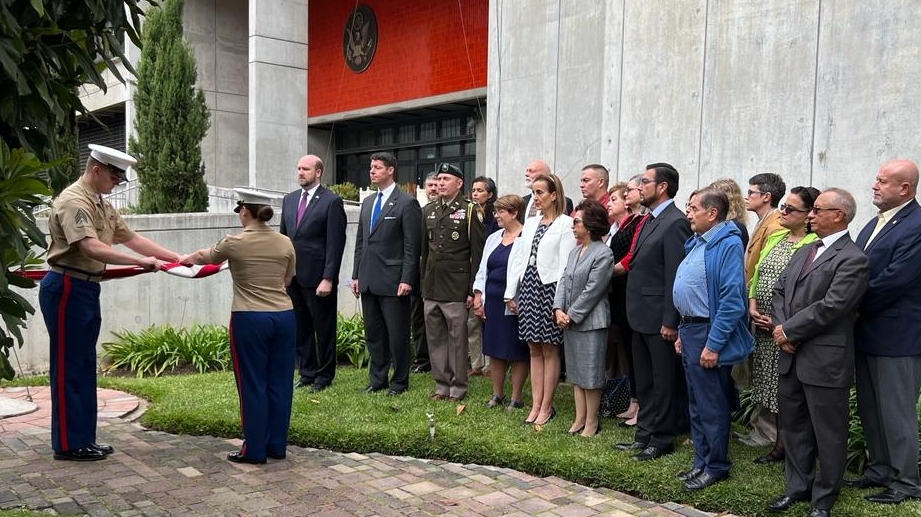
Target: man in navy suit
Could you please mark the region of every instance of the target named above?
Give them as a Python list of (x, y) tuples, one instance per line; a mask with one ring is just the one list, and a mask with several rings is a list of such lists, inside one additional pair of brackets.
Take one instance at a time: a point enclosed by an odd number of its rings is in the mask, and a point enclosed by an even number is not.
[(864, 430), (868, 452), (868, 462), (862, 478), (845, 480), (846, 485), (859, 488), (876, 486), (885, 488), (881, 493), (864, 496), (872, 502), (894, 504), (904, 500), (921, 498), (921, 481), (918, 469), (918, 420), (916, 408), (921, 380), (921, 280), (921, 209), (915, 198), (919, 177), (917, 165), (907, 160), (895, 160), (884, 164), (878, 172), (873, 187), (873, 203), (879, 210), (878, 216), (867, 223), (856, 242), (869, 258), (869, 287), (859, 306), (855, 332), (858, 410)]
[(297, 163), (297, 179), (301, 188), (286, 195), (283, 201), (280, 232), (291, 239), (296, 255), (296, 275), (287, 290), (294, 306), (297, 328), (297, 350), (299, 377), (296, 387), (308, 387), (312, 393), (322, 391), (332, 383), (336, 370), (337, 291), (339, 274), (345, 242), (346, 219), (342, 198), (320, 185), (324, 165), (318, 156), (305, 155)]
[[(422, 230), (422, 214), (418, 201), (398, 187), (393, 180), (398, 161), (391, 153), (380, 152), (370, 155), (370, 180), (377, 188), (377, 194), (364, 200), (361, 210), (356, 240), (351, 289), (354, 295), (361, 298), (367, 344), (370, 353), (369, 384), (365, 390), (370, 393), (388, 389), (388, 396), (399, 396), (408, 389), (410, 362), (410, 295), (418, 288)], [(393, 368), (393, 376), (388, 379), (391, 364)]]

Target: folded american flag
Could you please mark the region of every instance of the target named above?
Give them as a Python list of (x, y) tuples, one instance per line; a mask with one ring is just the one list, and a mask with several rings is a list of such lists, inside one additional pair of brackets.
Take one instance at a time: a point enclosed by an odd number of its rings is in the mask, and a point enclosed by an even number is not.
[[(201, 278), (213, 275), (228, 268), (228, 264), (224, 262), (220, 264), (212, 264), (188, 266), (184, 266), (177, 262), (172, 263), (166, 263), (162, 265), (160, 270), (172, 275), (187, 278)], [(103, 272), (102, 279), (105, 280), (128, 277), (142, 274), (147, 272), (143, 268), (136, 266), (127, 267), (108, 268)], [(20, 275), (38, 282), (50, 271), (46, 269), (44, 270), (29, 270), (15, 272)]]

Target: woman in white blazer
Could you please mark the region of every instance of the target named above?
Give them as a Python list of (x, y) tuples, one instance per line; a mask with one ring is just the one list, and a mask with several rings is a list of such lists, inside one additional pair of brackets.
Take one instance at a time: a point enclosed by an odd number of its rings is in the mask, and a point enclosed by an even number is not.
[(534, 201), (541, 213), (526, 220), (520, 237), (514, 244), (510, 254), (505, 295), (505, 301), (509, 310), (519, 315), (519, 337), (529, 344), (532, 406), (525, 423), (544, 425), (555, 416), (552, 400), (559, 380), (560, 368), (560, 346), (563, 341), (562, 331), (555, 323), (553, 317), (553, 305), (557, 282), (563, 273), (570, 252), (575, 246), (575, 240), (571, 232), (572, 218), (564, 214), (565, 198), (562, 185), (558, 177), (552, 174), (536, 176), (531, 184)]

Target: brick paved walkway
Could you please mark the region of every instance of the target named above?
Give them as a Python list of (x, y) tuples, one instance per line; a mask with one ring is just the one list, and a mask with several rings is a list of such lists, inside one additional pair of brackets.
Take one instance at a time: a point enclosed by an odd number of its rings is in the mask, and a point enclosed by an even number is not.
[[(672, 503), (656, 504), (610, 490), (589, 488), (553, 477), (537, 478), (509, 469), (373, 454), (346, 454), (289, 446), (287, 459), (258, 466), (229, 463), (224, 455), (240, 445), (240, 441), (209, 437), (179, 436), (147, 430), (133, 421), (144, 409), (143, 403), (133, 396), (110, 390), (99, 390), (99, 441), (112, 444), (117, 452), (102, 462), (78, 463), (53, 460), (50, 445), (48, 387), (29, 389), (38, 410), (32, 413), (0, 420), (0, 509), (17, 508), (96, 516), (297, 516), (328, 517), (365, 516), (526, 516), (565, 517), (602, 516), (703, 516), (708, 514)], [(26, 398), (25, 388), (0, 389), (0, 397)]]

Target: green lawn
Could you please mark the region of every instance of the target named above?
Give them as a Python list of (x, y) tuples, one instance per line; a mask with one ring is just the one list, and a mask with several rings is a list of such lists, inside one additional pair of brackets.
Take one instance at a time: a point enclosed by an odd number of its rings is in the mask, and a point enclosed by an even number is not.
[[(458, 414), (456, 403), (428, 401), (434, 383), (429, 375), (412, 375), (410, 391), (400, 397), (364, 393), (366, 371), (340, 367), (334, 386), (319, 394), (295, 393), (289, 442), (294, 445), (350, 452), (374, 452), (509, 467), (540, 476), (553, 475), (590, 486), (611, 488), (656, 501), (675, 501), (713, 512), (730, 512), (740, 515), (772, 515), (763, 507), (768, 499), (782, 493), (784, 482), (781, 466), (755, 466), (751, 460), (766, 452), (767, 448), (749, 448), (734, 442), (729, 447), (734, 463), (730, 479), (701, 492), (687, 492), (673, 476), (690, 465), (692, 448), (686, 437), (681, 437), (677, 452), (656, 461), (637, 463), (629, 454), (611, 449), (613, 441), (630, 441), (633, 433), (610, 420), (604, 420), (601, 434), (589, 439), (566, 434), (573, 414), (571, 387), (560, 386), (556, 398), (557, 417), (539, 432), (522, 422), (525, 411), (507, 412), (483, 407), (491, 392), (488, 379), (473, 378), (464, 410)], [(173, 433), (239, 437), (238, 404), (232, 373), (216, 373), (155, 378), (100, 378), (100, 386), (123, 390), (146, 398), (153, 402), (141, 420), (146, 427)], [(897, 517), (921, 515), (921, 503), (913, 502), (893, 507), (867, 503), (861, 497), (871, 491), (844, 490), (834, 510), (835, 517)], [(436, 438), (430, 442), (426, 413), (435, 412)], [(803, 502), (789, 511), (786, 515), (805, 515), (809, 507)]]

